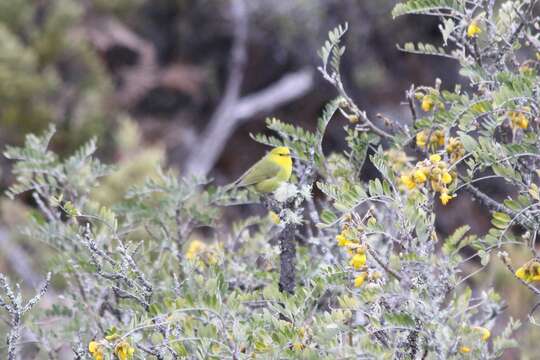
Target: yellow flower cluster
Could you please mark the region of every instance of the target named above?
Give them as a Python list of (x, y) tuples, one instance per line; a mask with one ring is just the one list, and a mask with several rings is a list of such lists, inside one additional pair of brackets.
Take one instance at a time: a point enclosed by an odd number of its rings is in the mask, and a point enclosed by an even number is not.
[(359, 275), (355, 277), (354, 282), (354, 287), (358, 288), (362, 286), (366, 279), (368, 275), (368, 273), (364, 271), (359, 274)]
[(90, 341), (88, 346), (88, 350), (89, 352), (92, 356), (94, 360), (104, 360), (104, 346), (102, 343), (95, 341)]
[(128, 360), (133, 358), (134, 351), (135, 349), (126, 341), (122, 341), (116, 345), (114, 352), (116, 356), (117, 356), (119, 360)]
[[(128, 360), (132, 359), (134, 354), (135, 350), (127, 341), (123, 340), (116, 345), (114, 349), (114, 353), (118, 360)], [(90, 341), (88, 347), (88, 351), (92, 356), (94, 360), (104, 360), (105, 346), (108, 342), (104, 340), (99, 341)], [(105, 339), (110, 338), (109, 336)]]
[(202, 241), (197, 239), (193, 239), (190, 243), (186, 251), (185, 256), (186, 259), (192, 261), (196, 261), (200, 260), (204, 263), (211, 265), (217, 264), (218, 260), (216, 249), (216, 245), (208, 245)]
[(537, 259), (533, 259), (528, 262), (516, 270), (515, 274), (518, 278), (528, 282), (536, 281), (540, 281), (540, 261), (536, 260)]
[(482, 30), (479, 24), (478, 20), (473, 20), (469, 25), (467, 29), (467, 37), (471, 38), (475, 37), (481, 33), (482, 31)]
[(448, 143), (446, 147), (446, 152), (448, 153), (450, 160), (451, 165), (463, 157), (465, 153), (465, 150), (463, 145), (459, 139), (454, 137), (450, 137), (448, 141)]
[[(336, 236), (337, 245), (341, 247), (345, 247), (348, 249), (348, 253), (351, 257), (349, 261), (349, 265), (356, 271), (360, 270), (365, 267), (367, 260), (366, 249), (365, 245), (361, 244), (355, 237), (352, 230), (347, 223), (343, 228), (341, 233)], [(358, 274), (357, 274), (354, 280), (354, 286), (358, 288), (362, 286), (366, 279), (368, 275), (367, 271), (362, 271)]]
[(311, 341), (312, 336), (313, 338), (313, 333), (310, 327), (305, 327), (304, 326), (296, 328), (296, 334), (295, 339), (290, 346), (291, 349), (296, 352), (302, 352), (308, 346)]
[(422, 97), (421, 106), (421, 107), (424, 112), (428, 112), (432, 110), (434, 106), (434, 102), (430, 95), (425, 95)]
[(409, 191), (418, 188), (423, 187), (425, 183), (429, 182), (433, 191), (440, 193), (439, 199), (444, 206), (456, 195), (449, 195), (448, 185), (449, 185), (453, 182), (454, 178), (448, 170), (448, 166), (446, 162), (442, 161), (441, 155), (435, 154), (430, 156), (430, 158), (417, 163), (414, 169), (401, 175), (401, 182)]
[(348, 264), (356, 270), (358, 270), (361, 268), (366, 264), (367, 258), (366, 253), (365, 255), (365, 250), (361, 250), (361, 248), (357, 248), (356, 252), (356, 254), (354, 250), (351, 258)]
[(416, 145), (420, 148), (425, 148), (426, 144), (435, 149), (440, 146), (444, 146), (445, 142), (445, 133), (441, 130), (436, 130), (431, 132), (428, 130), (423, 130), (416, 134)]
[(512, 129), (516, 129), (518, 128), (525, 129), (528, 127), (529, 121), (526, 115), (524, 114), (530, 112), (530, 108), (529, 107), (525, 107), (519, 111), (511, 111), (507, 114), (510, 120), (510, 125)]
[(425, 112), (429, 112), (437, 108), (441, 110), (445, 109), (445, 104), (440, 98), (440, 93), (438, 89), (438, 84), (436, 88), (427, 88), (422, 90), (415, 93), (415, 97), (420, 103), (420, 108)]

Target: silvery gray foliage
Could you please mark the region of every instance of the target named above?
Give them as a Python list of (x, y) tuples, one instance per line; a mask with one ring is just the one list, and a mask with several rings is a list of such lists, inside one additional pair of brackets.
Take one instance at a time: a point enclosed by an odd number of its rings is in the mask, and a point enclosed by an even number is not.
[[(420, 14), (441, 17), (442, 46), (404, 46), (405, 50), (456, 58), (471, 88), (444, 90), (439, 80), (432, 86), (411, 87), (405, 95), (411, 118), (407, 124), (387, 119), (376, 121), (356, 105), (344, 86), (338, 66), (345, 53), (346, 25), (333, 29), (320, 52), (322, 76), (337, 88), (338, 97), (326, 105), (313, 132), (272, 118), (266, 122), (273, 135), (254, 135), (255, 141), (272, 146), (289, 146), (294, 156), (294, 174), (290, 184), (285, 184), (274, 194), (262, 197), (249, 190), (223, 189), (202, 178), (185, 178), (161, 169), (144, 183), (132, 186), (123, 200), (106, 207), (93, 196), (100, 191), (100, 180), (114, 170), (94, 158), (95, 142), (90, 142), (70, 158), (61, 159), (49, 149), (53, 128), (41, 136), (29, 135), (24, 147), (7, 149), (6, 156), (14, 161), (17, 180), (7, 193), (11, 197), (30, 191), (39, 210), (28, 222), (22, 234), (51, 246), (51, 269), (65, 284), (51, 309), (28, 312), (26, 326), (35, 334), (45, 355), (55, 359), (55, 348), (69, 343), (76, 359), (250, 359), (255, 358), (354, 359), (499, 359), (507, 348), (518, 346), (512, 335), (521, 323), (510, 318), (502, 330), (495, 326), (505, 309), (504, 300), (489, 287), (470, 289), (468, 280), (478, 272), (465, 273), (463, 265), (479, 263), (480, 270), (495, 260), (490, 255), (498, 252), (510, 276), (538, 296), (534, 282), (540, 279), (540, 265), (536, 251), (539, 200), (537, 162), (540, 157), (537, 59), (521, 60), (516, 51), (519, 47), (537, 51), (538, 27), (531, 15), (536, 1), (513, 1), (495, 9), (493, 1), (410, 0), (397, 5), (393, 15)], [(436, 204), (448, 205), (469, 193), (493, 213), (493, 228), (484, 236), (471, 235), (466, 224), (444, 239), (436, 233)], [(477, 187), (487, 169), (515, 186), (519, 195), (499, 203)], [(16, 319), (9, 333), (19, 334), (23, 310), (37, 302), (39, 296), (25, 305), (3, 276), (0, 284), (7, 297), (0, 306)], [(255, 202), (275, 212), (273, 219), (253, 215), (230, 225), (222, 219), (224, 207)], [(337, 115), (349, 120), (344, 130), (345, 151), (329, 154), (322, 149), (327, 127)], [(513, 244), (526, 248), (531, 255), (528, 263), (512, 265)], [(377, 168), (380, 176), (368, 182), (360, 179), (361, 170), (367, 159)], [(15, 354), (18, 344), (15, 337), (10, 337), (8, 354)], [(522, 237), (511, 231), (514, 224), (527, 230)], [(466, 247), (475, 253), (465, 258), (461, 250)], [(313, 196), (314, 188), (323, 195)]]

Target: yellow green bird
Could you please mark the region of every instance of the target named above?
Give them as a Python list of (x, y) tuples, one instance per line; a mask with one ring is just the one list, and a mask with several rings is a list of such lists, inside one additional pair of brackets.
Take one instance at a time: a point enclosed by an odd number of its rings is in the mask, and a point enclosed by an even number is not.
[(288, 147), (276, 147), (267, 154), (250, 168), (237, 180), (230, 185), (233, 187), (242, 187), (253, 186), (257, 192), (264, 193), (274, 192), (283, 182), (287, 182), (289, 180), (292, 173), (292, 158)]

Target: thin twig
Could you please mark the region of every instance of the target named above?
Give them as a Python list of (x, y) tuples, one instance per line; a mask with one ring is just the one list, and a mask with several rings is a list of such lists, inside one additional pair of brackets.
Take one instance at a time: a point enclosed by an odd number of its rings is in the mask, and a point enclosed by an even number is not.
[(374, 249), (372, 249), (368, 246), (367, 250), (370, 256), (374, 258), (379, 265), (387, 272), (394, 277), (399, 281), (403, 280), (402, 279), (401, 276), (387, 266), (380, 258)]

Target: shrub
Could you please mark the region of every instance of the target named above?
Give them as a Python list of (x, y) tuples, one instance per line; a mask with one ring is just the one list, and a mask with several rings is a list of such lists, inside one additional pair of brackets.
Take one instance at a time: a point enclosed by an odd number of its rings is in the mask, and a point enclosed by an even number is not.
[[(421, 14), (441, 17), (442, 48), (428, 44), (405, 44), (404, 51), (447, 57), (458, 60), (467, 83), (448, 91), (439, 80), (432, 86), (413, 86), (405, 93), (411, 121), (397, 122), (382, 116), (383, 122), (374, 120), (356, 106), (344, 87), (339, 68), (347, 25), (334, 28), (320, 52), (322, 76), (336, 87), (339, 96), (326, 106), (313, 132), (270, 118), (266, 124), (274, 135), (255, 135), (254, 140), (270, 146), (288, 146), (295, 156), (294, 179), (269, 196), (259, 196), (250, 190), (227, 190), (199, 177), (181, 177), (164, 169), (142, 184), (130, 188), (123, 199), (106, 206), (97, 202), (101, 179), (115, 171), (94, 158), (95, 142), (91, 141), (70, 157), (61, 159), (47, 148), (55, 129), (40, 136), (29, 135), (23, 148), (8, 148), (5, 155), (14, 161), (17, 180), (7, 193), (11, 197), (30, 191), (40, 211), (33, 213), (23, 231), (28, 238), (45, 242), (51, 248), (50, 269), (63, 292), (48, 309), (26, 312), (45, 293), (46, 285), (27, 304), (2, 276), (0, 305), (10, 317), (7, 357), (15, 360), (23, 320), (43, 352), (53, 359), (59, 347), (69, 343), (77, 359), (270, 358), (396, 358), (401, 359), (500, 358), (505, 350), (518, 344), (511, 336), (521, 322), (511, 319), (497, 337), (490, 335), (504, 311), (503, 299), (491, 288), (471, 289), (466, 281), (477, 272), (464, 274), (463, 265), (479, 260), (481, 270), (499, 257), (516, 280), (538, 296), (534, 282), (540, 280), (540, 260), (536, 252), (539, 194), (538, 185), (539, 134), (538, 23), (534, 16), (536, 1), (509, 1), (496, 8), (493, 1), (409, 0), (395, 6), (394, 15)], [(471, 235), (467, 226), (458, 227), (452, 235), (440, 240), (434, 230), (439, 206), (450, 206), (467, 192), (492, 212), (492, 229), (483, 236)], [(322, 149), (326, 129), (336, 115), (349, 119), (344, 131), (347, 148), (344, 152), (328, 154)], [(266, 206), (275, 216), (245, 218), (229, 226), (222, 218), (224, 207), (254, 202)], [(501, 178), (513, 188), (513, 196), (499, 202), (476, 187), (483, 179)], [(359, 174), (368, 159), (378, 169), (378, 178), (362, 181)], [(521, 246), (532, 254), (526, 263), (513, 266), (511, 253)], [(534, 307), (529, 321), (535, 326)], [(323, 195), (313, 197), (315, 186)], [(475, 253), (464, 256), (464, 247)]]

